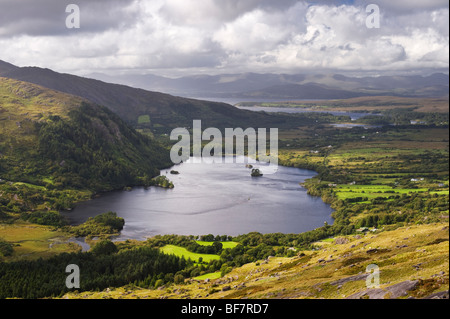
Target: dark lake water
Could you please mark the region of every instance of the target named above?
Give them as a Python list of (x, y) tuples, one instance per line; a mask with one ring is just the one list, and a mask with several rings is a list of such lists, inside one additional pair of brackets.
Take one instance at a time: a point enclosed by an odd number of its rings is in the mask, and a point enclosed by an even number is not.
[(131, 191), (118, 191), (105, 194), (93, 200), (81, 203), (72, 211), (63, 213), (73, 224), (82, 223), (90, 217), (112, 210), (125, 219), (125, 226), (118, 239), (142, 239), (159, 234), (202, 235), (210, 234), (217, 235), (230, 235), (234, 236), (255, 231), (263, 233), (300, 233), (323, 226), (324, 222), (333, 223), (331, 216), (332, 209), (319, 198), (310, 196), (299, 183), (317, 174), (312, 171), (280, 166), (275, 174), (265, 174), (260, 178), (250, 177), (250, 169), (239, 163), (227, 164), (195, 164), (186, 162), (173, 168), (178, 171), (180, 175), (170, 175), (170, 169), (160, 172), (174, 182), (175, 189), (149, 188), (135, 188)]

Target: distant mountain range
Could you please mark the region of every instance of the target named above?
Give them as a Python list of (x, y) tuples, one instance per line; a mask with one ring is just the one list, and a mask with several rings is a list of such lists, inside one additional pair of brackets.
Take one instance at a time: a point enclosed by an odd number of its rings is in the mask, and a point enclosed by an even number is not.
[(241, 110), (229, 104), (205, 101), (204, 98), (225, 98), (262, 100), (267, 99), (293, 100), (310, 99), (343, 99), (359, 97), (388, 95), (406, 97), (449, 97), (449, 75), (439, 73), (428, 76), (391, 76), (358, 78), (341, 75), (311, 75), (307, 74), (287, 75), (249, 73), (211, 76), (206, 75), (185, 77), (174, 79), (152, 75), (135, 75), (111, 77), (99, 74), (92, 74), (96, 79), (60, 73), (47, 69), (35, 67), (19, 67), (0, 60), (0, 77), (33, 83), (51, 89), (83, 98), (89, 101), (106, 107), (135, 128), (150, 129), (154, 133), (168, 133), (175, 127), (191, 127), (193, 120), (201, 119), (204, 127), (216, 127), (220, 129), (231, 127), (280, 127), (284, 125), (301, 125), (306, 119), (295, 119), (295, 124), (288, 115), (271, 115)]
[(365, 96), (377, 96), (386, 95), (406, 97), (449, 97), (449, 75), (438, 73), (427, 76), (390, 76), (368, 77), (352, 77), (336, 74), (263, 74), (251, 73), (218, 75), (214, 76), (204, 75), (182, 77), (175, 79), (153, 75), (134, 75), (110, 76), (103, 74), (96, 73), (88, 75), (90, 77), (113, 83), (118, 83), (144, 89), (164, 92), (181, 96), (195, 97), (277, 99), (341, 99)]

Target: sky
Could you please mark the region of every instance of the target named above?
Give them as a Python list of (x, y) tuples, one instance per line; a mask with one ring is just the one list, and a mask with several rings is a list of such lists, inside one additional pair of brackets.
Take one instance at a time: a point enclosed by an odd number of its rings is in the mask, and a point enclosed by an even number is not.
[[(95, 72), (109, 74), (154, 74), (175, 77), (197, 74), (224, 74), (250, 72), (263, 73), (325, 73), (334, 72), (358, 74), (429, 74), (435, 72), (449, 72), (449, 0), (349, 0), (345, 1), (301, 0), (38, 0), (0, 0), (0, 59), (19, 66), (37, 66), (79, 75), (86, 75)], [(79, 28), (67, 28), (76, 21), (76, 12), (65, 10), (70, 3), (79, 7)], [(370, 10), (368, 5), (376, 5), (380, 12)]]

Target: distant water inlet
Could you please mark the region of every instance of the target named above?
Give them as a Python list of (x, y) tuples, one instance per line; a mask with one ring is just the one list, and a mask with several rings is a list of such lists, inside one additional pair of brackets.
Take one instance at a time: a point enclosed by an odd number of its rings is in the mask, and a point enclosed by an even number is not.
[[(200, 235), (210, 234), (234, 236), (251, 232), (272, 233), (301, 233), (323, 226), (324, 222), (333, 223), (331, 216), (332, 209), (319, 198), (308, 195), (306, 189), (299, 184), (317, 174), (312, 171), (279, 166), (277, 173), (252, 178), (250, 168), (245, 165), (236, 163), (208, 164), (199, 160), (196, 164), (192, 158), (186, 162), (161, 172), (175, 184), (175, 189), (165, 189), (154, 187), (148, 189), (135, 188), (131, 191), (119, 191), (107, 193), (96, 199), (81, 203), (72, 211), (63, 213), (74, 224), (82, 223), (89, 218), (108, 211), (113, 211), (125, 219), (125, 226), (118, 239), (142, 239), (159, 234)], [(258, 169), (258, 162), (254, 167)], [(179, 174), (173, 174), (175, 170)]]
[(350, 117), (353, 122), (361, 118), (369, 115), (376, 116), (380, 116), (380, 114), (376, 114), (361, 112), (349, 112), (325, 110), (316, 110), (304, 108), (298, 108), (276, 107), (261, 107), (257, 106), (251, 107), (241, 107), (240, 105), (239, 109), (252, 111), (257, 112), (277, 113), (277, 112), (284, 113), (323, 113), (330, 114), (336, 116), (346, 116)]

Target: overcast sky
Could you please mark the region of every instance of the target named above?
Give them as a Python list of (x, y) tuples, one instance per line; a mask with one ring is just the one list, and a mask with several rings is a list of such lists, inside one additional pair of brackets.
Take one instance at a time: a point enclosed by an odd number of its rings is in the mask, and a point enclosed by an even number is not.
[[(21, 66), (38, 66), (80, 75), (98, 72), (110, 74), (121, 73), (149, 73), (173, 76), (204, 74), (253, 72), (293, 73), (314, 72), (360, 72), (381, 73), (385, 72), (414, 73), (449, 72), (449, 0), (353, 0), (342, 1), (257, 0), (11, 0), (0, 0), (0, 59)], [(72, 3), (80, 7), (80, 28), (67, 29), (66, 24), (66, 6)], [(381, 9), (380, 28), (368, 28), (366, 6), (376, 4)]]

